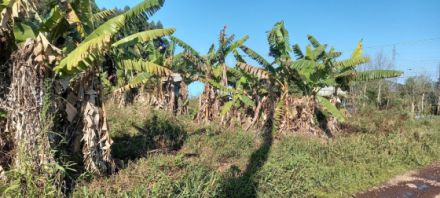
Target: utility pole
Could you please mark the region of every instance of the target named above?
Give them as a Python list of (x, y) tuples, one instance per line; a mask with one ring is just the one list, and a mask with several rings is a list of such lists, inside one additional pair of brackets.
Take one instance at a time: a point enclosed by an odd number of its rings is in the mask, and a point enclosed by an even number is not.
[(438, 74), (438, 79), (436, 83), (437, 100), (437, 102), (436, 115), (440, 115), (440, 64), (439, 62), (438, 68), (439, 76)]
[(438, 70), (439, 74), (438, 72), (438, 78), (436, 84), (438, 90), (440, 90), (440, 62), (438, 66)]
[(392, 55), (392, 68), (395, 68), (396, 64), (396, 58), (397, 54), (396, 45), (393, 46)]

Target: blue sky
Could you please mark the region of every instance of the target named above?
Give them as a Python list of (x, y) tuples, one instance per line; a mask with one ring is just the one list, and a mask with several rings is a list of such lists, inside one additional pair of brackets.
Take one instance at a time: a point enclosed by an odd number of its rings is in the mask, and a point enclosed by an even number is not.
[[(250, 38), (245, 44), (265, 56), (269, 51), (265, 33), (278, 21), (284, 20), (286, 26), (289, 31), (292, 44), (297, 43), (304, 47), (307, 43), (306, 34), (312, 34), (322, 42), (334, 47), (348, 55), (360, 39), (364, 39), (365, 53), (373, 57), (381, 51), (390, 56), (394, 45), (396, 49), (396, 68), (405, 72), (405, 77), (424, 74), (434, 79), (438, 77), (438, 67), (440, 63), (440, 0), (371, 0), (367, 1), (355, 0), (320, 1), (316, 0), (274, 0), (268, 1), (253, 0), (167, 0), (165, 5), (151, 20), (159, 20), (167, 27), (173, 27), (177, 29), (175, 35), (188, 43), (200, 52), (205, 53), (212, 43), (217, 43), (217, 38), (220, 30), (227, 24), (229, 34), (235, 34), (238, 38), (248, 34)], [(133, 6), (141, 0), (97, 0), (98, 6), (109, 8), (118, 7)], [(192, 89), (192, 96), (200, 90)]]

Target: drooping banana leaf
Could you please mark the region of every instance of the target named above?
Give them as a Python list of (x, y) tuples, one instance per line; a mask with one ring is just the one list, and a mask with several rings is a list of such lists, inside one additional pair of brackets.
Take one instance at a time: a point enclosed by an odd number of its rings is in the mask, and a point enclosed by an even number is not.
[(126, 85), (119, 88), (114, 91), (115, 92), (122, 92), (139, 86), (146, 83), (150, 79), (151, 75), (151, 74), (147, 72), (144, 72), (137, 75), (126, 84)]
[(267, 79), (269, 78), (269, 74), (264, 70), (260, 68), (255, 67), (245, 63), (237, 62), (236, 66), (244, 71), (257, 77), (258, 78), (263, 79)]
[(225, 114), (230, 111), (232, 107), (235, 103), (235, 102), (236, 101), (232, 100), (227, 102), (222, 106), (221, 112), (221, 116), (227, 115)]
[(149, 75), (163, 76), (167, 76), (171, 74), (172, 72), (171, 70), (167, 68), (149, 61), (143, 60), (137, 60), (130, 59), (126, 60), (118, 61), (118, 65), (123, 69), (130, 71), (145, 72), (151, 74)]
[(382, 79), (389, 78), (398, 77), (404, 74), (403, 73), (403, 72), (395, 70), (372, 70), (368, 71), (365, 71), (357, 72), (357, 74), (355, 78), (356, 81), (366, 81)]
[(330, 115), (334, 117), (339, 121), (341, 122), (345, 122), (345, 117), (341, 111), (327, 99), (321, 96), (317, 96), (317, 99), (319, 106), (323, 111), (326, 116), (328, 116)]
[(24, 23), (15, 23), (13, 30), (16, 42), (19, 43), (23, 42), (30, 38), (32, 39), (36, 37), (36, 35), (32, 27), (31, 26)]
[(168, 28), (166, 29), (161, 29), (149, 30), (137, 33), (126, 37), (112, 44), (112, 47), (120, 47), (120, 46), (132, 44), (141, 42), (145, 42), (149, 41), (165, 36), (173, 34), (176, 30), (173, 28)]

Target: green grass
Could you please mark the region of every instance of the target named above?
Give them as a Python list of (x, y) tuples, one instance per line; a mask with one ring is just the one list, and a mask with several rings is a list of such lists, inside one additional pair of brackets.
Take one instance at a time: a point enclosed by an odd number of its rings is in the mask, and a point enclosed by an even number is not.
[[(150, 154), (129, 162), (127, 167), (109, 178), (97, 178), (89, 183), (83, 182), (76, 188), (74, 195), (78, 197), (88, 196), (93, 197), (103, 196), (108, 197), (250, 197), (345, 197), (381, 183), (394, 176), (409, 170), (427, 165), (439, 159), (440, 153), (440, 119), (410, 121), (399, 115), (392, 116), (393, 112), (380, 112), (375, 115), (362, 114), (350, 120), (351, 126), (350, 133), (339, 134), (330, 141), (319, 139), (294, 136), (277, 140), (271, 145), (264, 145), (256, 133), (232, 129), (226, 130), (215, 125), (211, 126), (194, 125), (186, 117), (172, 118), (162, 115), (157, 116), (158, 122), (178, 126), (186, 135), (179, 151), (166, 154)], [(379, 117), (386, 118), (390, 125), (394, 125), (397, 130), (385, 129)], [(149, 120), (148, 116), (130, 117), (134, 122), (145, 123)], [(121, 123), (118, 133), (131, 130), (129, 125), (125, 129)]]
[(327, 144), (315, 141), (296, 138), (286, 139), (275, 145), (268, 160), (261, 170), (256, 174), (254, 180), (258, 185), (257, 194), (263, 197), (276, 197), (282, 195), (292, 195), (312, 197), (345, 197), (356, 192), (378, 184), (395, 175), (416, 167), (427, 165), (433, 161), (439, 159), (440, 153), (440, 132), (428, 132), (417, 138), (409, 134), (392, 134), (381, 136), (376, 136), (369, 134), (355, 135), (339, 138)]

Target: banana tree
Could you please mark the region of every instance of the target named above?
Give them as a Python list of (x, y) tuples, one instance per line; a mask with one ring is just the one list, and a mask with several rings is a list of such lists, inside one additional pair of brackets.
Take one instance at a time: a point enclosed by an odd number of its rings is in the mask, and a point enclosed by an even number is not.
[(221, 85), (226, 86), (228, 86), (228, 77), (227, 73), (228, 67), (226, 64), (226, 57), (230, 54), (238, 47), (242, 45), (248, 38), (250, 37), (246, 36), (234, 42), (235, 35), (228, 36), (226, 32), (227, 30), (227, 29), (226, 25), (220, 33), (219, 40), (219, 46), (215, 54), (215, 57), (218, 62), (217, 64), (221, 67), (222, 73)]
[(162, 58), (160, 59), (164, 67), (168, 68), (172, 71), (172, 75), (162, 79), (161, 88), (163, 97), (168, 110), (172, 111), (175, 114), (179, 113), (184, 114), (188, 112), (187, 106), (189, 102), (188, 97), (188, 84), (192, 83), (195, 79), (195, 74), (197, 73), (194, 68), (191, 67), (189, 63), (184, 57), (184, 52), (176, 54), (176, 48), (178, 47), (178, 43), (185, 45), (184, 42), (177, 38), (171, 36), (170, 40), (166, 40), (167, 46), (163, 53), (160, 53)]
[(199, 110), (195, 116), (195, 120), (200, 123), (201, 122), (208, 122), (213, 120), (217, 115), (219, 111), (220, 105), (218, 98), (218, 90), (212, 86), (208, 81), (214, 79), (218, 81), (220, 78), (220, 72), (213, 72), (213, 69), (217, 69), (214, 71), (221, 71), (215, 67), (216, 60), (215, 59), (214, 45), (211, 46), (207, 55), (202, 56), (197, 52), (193, 49), (183, 45), (180, 47), (186, 47), (185, 51), (184, 58), (189, 62), (197, 69), (198, 73), (195, 78), (204, 84), (204, 90), (202, 94), (199, 98)]
[[(139, 42), (147, 42), (153, 39), (172, 34), (175, 29), (162, 29), (141, 31), (127, 36), (123, 34), (129, 23), (140, 16), (150, 16), (163, 6), (164, 0), (147, 0), (121, 14), (115, 16), (113, 11), (104, 11), (93, 14), (94, 1), (87, 0), (83, 1), (73, 0), (69, 1), (54, 2), (50, 7), (41, 6), (49, 9), (46, 16), (37, 17), (43, 20), (31, 20), (32, 26), (25, 23), (15, 24), (20, 26), (15, 33), (18, 43), (33, 38), (38, 34), (38, 38), (31, 47), (22, 48), (18, 55), (29, 55), (29, 57), (16, 57), (16, 59), (42, 61), (48, 65), (39, 67), (43, 71), (29, 72), (23, 72), (24, 77), (12, 78), (12, 84), (26, 83), (20, 79), (39, 79), (29, 88), (42, 91), (41, 82), (55, 74), (63, 79), (55, 82), (61, 82), (62, 95), (66, 97), (65, 103), (57, 105), (64, 109), (67, 115), (64, 129), (70, 152), (75, 153), (82, 153), (85, 167), (89, 171), (101, 174), (112, 172), (112, 162), (110, 154), (111, 141), (109, 137), (101, 95), (101, 85), (99, 75), (103, 70), (102, 63), (105, 58), (112, 55), (110, 51)], [(14, 109), (18, 111), (27, 107), (10, 108), (22, 104), (15, 102), (21, 100), (26, 101), (30, 104), (34, 98), (25, 96), (25, 94), (16, 94), (12, 89), (8, 97), (9, 109)], [(8, 112), (8, 123), (26, 123), (22, 121), (15, 121), (18, 119), (38, 122), (41, 120), (20, 117), (20, 112)], [(54, 69), (55, 73), (51, 71), (52, 67), (49, 65), (59, 53), (51, 43), (63, 49), (65, 56)], [(29, 128), (9, 125), (12, 133), (21, 128), (27, 131), (22, 134), (34, 134), (38, 128)], [(42, 49), (44, 53), (36, 57), (24, 50), (30, 50), (35, 48), (38, 54)], [(31, 116), (39, 118), (41, 108)], [(35, 100), (41, 101), (45, 93), (41, 93)], [(17, 69), (27, 68), (22, 65), (16, 64)], [(138, 62), (143, 65), (149, 64), (147, 60)], [(15, 141), (26, 145), (26, 140)], [(22, 1), (13, 1), (22, 6)], [(14, 98), (14, 94), (25, 98)], [(34, 137), (30, 135), (24, 135), (23, 138)], [(33, 161), (38, 164), (45, 164), (37, 161)], [(17, 60), (18, 64), (24, 63)]]
[[(81, 36), (80, 30), (93, 30), (89, 33), (85, 31), (81, 42), (72, 50), (67, 52), (67, 54), (54, 69), (57, 74), (71, 80), (70, 89), (67, 94), (67, 102), (66, 107), (72, 107), (68, 113), (70, 118), (69, 121), (72, 127), (68, 127), (69, 134), (75, 134), (71, 141), (74, 152), (82, 150), (84, 161), (85, 166), (87, 170), (100, 174), (112, 172), (112, 162), (110, 152), (111, 140), (109, 136), (108, 127), (106, 121), (101, 92), (102, 87), (99, 75), (102, 71), (102, 64), (105, 56), (112, 55), (110, 51), (140, 42), (147, 42), (160, 37), (172, 34), (176, 30), (172, 29), (162, 29), (148, 30), (132, 34), (120, 39), (121, 32), (131, 20), (141, 15), (146, 15), (150, 16), (163, 6), (164, 0), (145, 0), (136, 6), (121, 14), (111, 18), (95, 28), (92, 26), (78, 28), (81, 24), (76, 24), (78, 32)], [(161, 67), (146, 60), (126, 60), (125, 62), (145, 68), (154, 68), (154, 70), (161, 70)], [(79, 12), (79, 18), (92, 18), (89, 12)], [(82, 144), (82, 149), (78, 147)]]
[[(121, 73), (118, 77), (118, 82), (125, 79), (118, 87), (114, 93), (119, 93), (128, 90), (137, 90), (135, 99), (159, 109), (169, 110), (175, 114), (179, 113), (183, 114), (187, 112), (188, 96), (187, 84), (192, 82), (194, 70), (187, 65), (187, 63), (183, 57), (184, 53), (176, 54), (177, 41), (181, 44), (186, 45), (183, 41), (172, 36), (170, 40), (162, 38), (144, 44), (140, 43), (132, 50), (135, 54), (149, 60), (150, 66), (156, 64), (156, 68), (145, 68), (135, 63), (124, 61), (121, 62), (117, 61), (117, 64), (120, 69)], [(133, 75), (135, 74), (142, 74), (140, 75)]]
[[(263, 69), (258, 69), (247, 66), (246, 67), (247, 63), (237, 50), (234, 50), (234, 55), (237, 62), (236, 69), (240, 71), (240, 76), (246, 76), (248, 84), (245, 90), (246, 90), (249, 96), (251, 96), (256, 105), (250, 112), (252, 117), (250, 121), (244, 126), (247, 131), (249, 128), (258, 124), (264, 109), (267, 108), (268, 102), (269, 93), (267, 83), (269, 76), (267, 72)], [(252, 58), (262, 65), (266, 67), (271, 67), (269, 63), (260, 55), (251, 49), (243, 45), (239, 47), (242, 50)]]
[[(269, 102), (274, 109), (266, 109), (267, 112), (275, 111), (275, 121), (273, 126), (275, 130), (285, 132), (293, 131), (318, 134), (319, 130), (315, 121), (317, 112), (323, 112), (326, 117), (335, 117), (340, 122), (344, 122), (344, 116), (328, 99), (317, 95), (320, 89), (330, 86), (339, 87), (345, 87), (347, 83), (352, 80), (356, 80), (393, 77), (401, 75), (401, 72), (395, 71), (383, 71), (357, 72), (355, 67), (366, 62), (370, 59), (362, 56), (362, 43), (360, 43), (350, 59), (339, 61), (335, 59), (342, 54), (332, 49), (326, 51), (327, 45), (321, 45), (314, 37), (310, 36), (308, 38), (311, 44), (306, 47), (306, 53), (303, 53), (298, 45), (290, 46), (288, 32), (284, 27), (284, 23), (279, 21), (268, 35), (268, 40), (270, 47), (270, 54), (274, 59), (273, 63), (270, 63), (261, 56), (248, 48), (242, 47), (243, 51), (258, 62), (262, 67), (258, 68), (242, 62), (238, 62), (237, 66), (245, 71), (262, 79), (267, 79), (266, 87), (267, 86), (271, 96)], [(297, 58), (292, 58), (292, 51)], [(374, 75), (366, 77), (369, 73)]]
[[(278, 22), (268, 34), (268, 40), (270, 47), (270, 55), (275, 59), (271, 64), (259, 54), (247, 47), (243, 46), (241, 48), (243, 52), (260, 64), (260, 67), (255, 67), (243, 62), (238, 61), (236, 66), (246, 72), (259, 78), (265, 82), (261, 86), (268, 91), (265, 102), (265, 118), (272, 124), (266, 125), (271, 130), (280, 130), (287, 131), (287, 127), (283, 127), (280, 125), (294, 125), (296, 130), (304, 130), (311, 131), (314, 120), (310, 118), (314, 111), (313, 107), (310, 103), (311, 99), (305, 96), (302, 100), (290, 96), (293, 95), (299, 95), (301, 83), (298, 71), (290, 67), (293, 61), (289, 54), (292, 50), (289, 43), (289, 35), (282, 22)], [(271, 122), (271, 118), (276, 118), (274, 123)], [(290, 112), (287, 107), (292, 108)], [(258, 114), (253, 117), (258, 118)]]
[[(362, 39), (357, 45), (350, 58), (343, 60), (336, 60), (342, 55), (333, 48), (328, 51), (326, 51), (327, 46), (320, 43), (317, 39), (310, 35), (307, 36), (310, 43), (306, 48), (306, 53), (304, 54), (297, 44), (293, 48), (299, 64), (293, 64), (292, 66), (296, 67), (305, 83), (305, 87), (308, 91), (312, 90), (312, 94), (317, 100), (319, 109), (325, 116), (322, 128), (326, 129), (326, 132), (331, 133), (338, 130), (338, 123), (344, 121), (344, 115), (337, 109), (339, 99), (338, 90), (341, 89), (345, 91), (349, 91), (350, 84), (355, 81), (366, 81), (389, 78), (396, 77), (402, 75), (402, 72), (393, 70), (379, 70), (359, 71), (355, 70), (358, 66), (368, 62), (369, 58), (362, 55)], [(319, 96), (316, 91), (315, 91), (327, 87), (333, 87), (334, 91), (333, 95), (325, 97)]]
[(215, 45), (211, 46), (207, 55), (201, 56), (198, 52), (191, 48), (186, 44), (179, 42), (176, 43), (184, 48), (186, 52), (184, 57), (199, 70), (199, 81), (204, 82), (204, 90), (202, 94), (199, 98), (199, 110), (195, 117), (196, 122), (208, 122), (213, 120), (220, 115), (220, 108), (229, 100), (226, 94), (223, 93), (221, 89), (212, 85), (210, 82), (217, 82), (224, 87), (228, 87), (230, 85), (228, 79), (228, 67), (226, 63), (226, 58), (230, 55), (248, 39), (248, 35), (234, 42), (235, 35), (227, 36), (226, 27), (220, 32), (219, 41), (219, 46), (216, 50)]
[(221, 91), (220, 97), (229, 99), (223, 104), (220, 110), (220, 115), (222, 118), (222, 124), (231, 126), (231, 122), (234, 117), (236, 118), (236, 123), (240, 126), (245, 123), (246, 115), (247, 110), (254, 108), (255, 106), (254, 102), (248, 92), (250, 83), (249, 84), (250, 79), (249, 77), (234, 69), (229, 69), (230, 82), (234, 82), (234, 85), (226, 87), (223, 85), (212, 80), (209, 80), (209, 83), (214, 87)]
[[(165, 44), (166, 40), (162, 38), (156, 38), (146, 42), (138, 42), (111, 50), (111, 55), (107, 56), (105, 63), (106, 71), (105, 75), (103, 79), (109, 92), (113, 94), (112, 99), (120, 105), (125, 105), (136, 100), (148, 101), (147, 103), (154, 106), (158, 106), (161, 102), (157, 95), (153, 94), (157, 89), (160, 83), (160, 79), (171, 75), (171, 71), (167, 70), (167, 66), (164, 65), (164, 61), (166, 60), (164, 50), (168, 52), (168, 46)], [(130, 27), (128, 30), (124, 31), (124, 35), (131, 33), (135, 33), (139, 30), (159, 30), (145, 20), (144, 16), (140, 20), (139, 24), (146, 23), (142, 26)], [(144, 64), (144, 66), (140, 65), (139, 59), (141, 59), (148, 62), (148, 66)], [(149, 76), (149, 78), (145, 78), (141, 81), (149, 81), (148, 85), (144, 83), (140, 83), (141, 76), (145, 77)], [(154, 91), (145, 91), (150, 88), (154, 88)], [(146, 72), (151, 75), (142, 74)], [(138, 83), (130, 82), (133, 80)], [(161, 67), (156, 70), (155, 67)]]
[[(30, 1), (9, 0), (0, 2), (0, 45), (2, 46), (0, 50), (0, 115), (0, 157), (2, 161), (1, 166), (14, 167), (18, 169), (23, 168), (23, 165), (29, 165), (39, 172), (45, 172), (44, 167), (48, 161), (53, 159), (48, 151), (48, 142), (44, 139), (48, 136), (44, 132), (40, 117), (43, 98), (43, 83), (46, 77), (50, 76), (50, 72), (47, 72), (47, 66), (53, 64), (60, 51), (48, 43), (44, 35), (39, 35), (35, 40), (19, 45), (18, 40), (23, 37), (23, 33), (29, 30), (29, 26), (22, 26), (20, 21), (27, 21), (31, 20), (31, 15), (36, 14), (39, 5), (39, 1)], [(3, 155), (6, 154), (14, 147), (17, 153), (12, 160)], [(0, 173), (4, 169), (0, 166)], [(33, 39), (36, 35), (32, 32)]]

